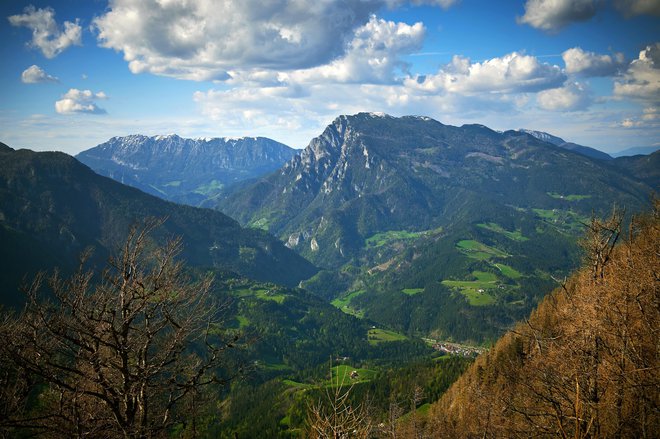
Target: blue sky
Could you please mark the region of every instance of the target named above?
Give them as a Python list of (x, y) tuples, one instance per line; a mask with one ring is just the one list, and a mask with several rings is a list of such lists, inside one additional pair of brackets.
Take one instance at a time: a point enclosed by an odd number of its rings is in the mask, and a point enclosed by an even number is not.
[(139, 133), (150, 135), (176, 133), (185, 137), (266, 136), (301, 149), (338, 115), (367, 111), (401, 115), (426, 115), (447, 124), (480, 123), (499, 130), (525, 128), (547, 131), (568, 140), (610, 152), (660, 144), (660, 0), (235, 0), (61, 0), (57, 1), (1, 1), (0, 48), (4, 65), (0, 72), (0, 140), (16, 148), (63, 151), (73, 154), (117, 136)]

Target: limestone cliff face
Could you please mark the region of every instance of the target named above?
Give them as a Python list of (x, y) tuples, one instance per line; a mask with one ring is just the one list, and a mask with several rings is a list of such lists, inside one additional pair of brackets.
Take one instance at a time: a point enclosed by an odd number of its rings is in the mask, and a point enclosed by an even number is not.
[(548, 193), (589, 195), (582, 203), (586, 214), (609, 196), (597, 190), (606, 181), (628, 181), (626, 193), (617, 193), (616, 197), (627, 198), (629, 203), (638, 203), (646, 189), (643, 183), (633, 180), (600, 162), (541, 140), (527, 133), (515, 131), (497, 132), (481, 125), (448, 126), (427, 117), (393, 117), (381, 114), (362, 113), (338, 117), (298, 155), (285, 164), (279, 171), (221, 201), (217, 208), (244, 223), (266, 228), (316, 263), (326, 266), (337, 266), (359, 255), (366, 238), (378, 232), (390, 230), (423, 230), (477, 219), (481, 207), (516, 206), (526, 208), (551, 208), (555, 200)]

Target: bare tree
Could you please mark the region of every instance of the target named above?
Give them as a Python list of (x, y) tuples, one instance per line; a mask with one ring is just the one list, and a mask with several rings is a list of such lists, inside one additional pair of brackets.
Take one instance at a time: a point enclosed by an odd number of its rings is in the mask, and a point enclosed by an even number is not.
[(396, 439), (400, 436), (398, 432), (398, 423), (400, 419), (405, 413), (403, 408), (396, 402), (393, 401), (389, 404), (386, 421), (379, 425), (379, 429), (383, 436), (392, 439)]
[(352, 405), (349, 397), (354, 384), (346, 385), (347, 375), (340, 377), (338, 372), (332, 385), (325, 388), (325, 401), (319, 401), (309, 408), (307, 421), (309, 430), (307, 435), (312, 439), (365, 439), (371, 437), (374, 427), (369, 412), (369, 406), (368, 401), (356, 405)]
[(614, 206), (610, 217), (606, 219), (601, 219), (593, 215), (589, 224), (585, 224), (586, 228), (585, 236), (581, 239), (581, 245), (585, 252), (586, 261), (591, 268), (594, 279), (603, 278), (605, 268), (609, 261), (612, 253), (620, 235), (623, 219), (626, 213)]
[[(162, 224), (162, 220), (147, 220), (142, 226), (133, 228), (117, 257), (111, 258), (100, 282), (95, 283), (93, 273), (83, 269), (84, 256), (79, 270), (69, 279), (62, 279), (56, 271), (52, 276), (38, 275), (27, 291), (27, 304), (21, 315), (6, 318), (0, 328), (0, 356), (3, 362), (1, 370), (11, 374), (30, 376), (44, 384), (36, 410), (6, 418), (4, 427), (23, 428), (52, 437), (104, 437), (147, 438), (164, 436), (169, 428), (180, 421), (178, 409), (202, 386), (220, 381), (214, 374), (223, 353), (236, 340), (223, 340), (211, 334), (220, 309), (210, 303), (209, 293), (212, 280), (210, 275), (196, 281), (185, 274), (182, 264), (175, 259), (181, 248), (180, 239), (173, 240), (161, 247), (155, 246), (149, 238), (151, 232)], [(49, 286), (52, 300), (44, 301), (41, 297), (44, 283)]]
[(608, 220), (593, 220), (585, 238), (586, 264), (542, 302), (529, 318), (503, 337), (489, 353), (478, 358), (474, 364), (431, 410), (431, 428), (448, 433), (447, 437), (536, 438), (657, 438), (660, 422), (660, 345), (658, 341), (660, 322), (660, 201), (654, 199), (653, 211), (632, 220), (628, 239), (616, 245), (620, 234), (621, 214), (616, 211)]
[(419, 385), (415, 385), (411, 393), (410, 402), (410, 407), (411, 409), (409, 421), (411, 433), (411, 436), (416, 439), (421, 438), (422, 430), (420, 421), (417, 409), (423, 399), (423, 389)]

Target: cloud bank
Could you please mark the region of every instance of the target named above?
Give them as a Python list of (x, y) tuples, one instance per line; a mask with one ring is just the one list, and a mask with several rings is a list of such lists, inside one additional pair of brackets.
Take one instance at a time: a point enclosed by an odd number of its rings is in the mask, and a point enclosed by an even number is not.
[(566, 80), (566, 76), (558, 66), (542, 63), (535, 57), (513, 52), (502, 57), (494, 58), (481, 62), (473, 62), (468, 58), (460, 56), (454, 56), (451, 62), (445, 66), (436, 74), (417, 78), (407, 82), (410, 87), (419, 90), (434, 93), (442, 93), (446, 92), (467, 94), (484, 93), (511, 93), (534, 92), (559, 86)]
[[(564, 111), (575, 117), (588, 117), (586, 110), (596, 102), (587, 80), (592, 77), (614, 77), (614, 97), (639, 100), (647, 108), (654, 108), (659, 99), (657, 45), (647, 47), (629, 66), (619, 53), (596, 53), (575, 46), (562, 53), (563, 65), (553, 64), (523, 52), (510, 52), (488, 59), (476, 61), (458, 54), (449, 62), (423, 75), (415, 73), (406, 58), (422, 50), (428, 30), (422, 22), (409, 23), (386, 20), (375, 15), (384, 10), (425, 5), (449, 8), (459, 0), (235, 0), (110, 0), (107, 9), (92, 22), (100, 46), (121, 52), (133, 74), (145, 73), (187, 80), (215, 82), (211, 87), (194, 92), (193, 99), (201, 113), (217, 127), (232, 133), (292, 138), (292, 132), (306, 141), (338, 114), (377, 110), (393, 114), (426, 114), (446, 120), (475, 120), (485, 123), (496, 113), (518, 117), (536, 113), (559, 118)], [(518, 23), (554, 33), (571, 24), (593, 18), (607, 0), (527, 0)], [(56, 24), (53, 10), (27, 7), (22, 15), (10, 17), (11, 24), (35, 29), (32, 45), (52, 57), (81, 40), (79, 23), (65, 22), (62, 28)], [(104, 93), (72, 88), (54, 104), (58, 114), (104, 114), (97, 101), (107, 98)], [(612, 0), (624, 15), (654, 14), (656, 2), (640, 0)], [(34, 65), (21, 75), (25, 83), (46, 82), (58, 80)], [(294, 146), (305, 146), (302, 140)]]
[(229, 70), (244, 69), (293, 70), (323, 65), (342, 55), (345, 47), (357, 28), (369, 21), (369, 17), (383, 5), (384, 1), (372, 0), (359, 1), (343, 0), (330, 1), (306, 0), (274, 0), (267, 2), (252, 0), (221, 2), (210, 0), (189, 1), (183, 0), (160, 1), (154, 0), (110, 0), (108, 11), (94, 21), (101, 46), (122, 51), (132, 73), (149, 72), (155, 74), (195, 80), (227, 79)]
[[(291, 131), (299, 133), (299, 147), (316, 134), (318, 127), (327, 124), (338, 114), (348, 114), (363, 111), (380, 111), (396, 115), (413, 114), (438, 115), (460, 114), (462, 118), (480, 118), (491, 112), (516, 113), (536, 101), (530, 99), (529, 94), (562, 87), (568, 77), (559, 66), (541, 62), (535, 57), (514, 52), (506, 55), (481, 62), (473, 62), (467, 58), (457, 56), (448, 64), (440, 68), (436, 74), (421, 76), (404, 75), (402, 79), (389, 75), (389, 81), (378, 81), (379, 77), (363, 73), (371, 82), (354, 83), (337, 73), (356, 66), (364, 67), (369, 64), (362, 44), (355, 44), (344, 57), (327, 66), (282, 74), (274, 78), (264, 75), (257, 78), (251, 77), (229, 89), (218, 88), (194, 93), (194, 100), (204, 115), (229, 130), (247, 132), (270, 133), (275, 136), (282, 132), (283, 137), (292, 138)], [(374, 18), (366, 29), (379, 29), (369, 33), (369, 41), (387, 41), (399, 31), (411, 37), (410, 44), (401, 45), (407, 50), (415, 48), (417, 31), (413, 25), (406, 27)], [(547, 109), (558, 110), (561, 106), (575, 110), (582, 109), (590, 103), (588, 92), (572, 87), (563, 93), (573, 92), (562, 103), (558, 91), (544, 99)]]

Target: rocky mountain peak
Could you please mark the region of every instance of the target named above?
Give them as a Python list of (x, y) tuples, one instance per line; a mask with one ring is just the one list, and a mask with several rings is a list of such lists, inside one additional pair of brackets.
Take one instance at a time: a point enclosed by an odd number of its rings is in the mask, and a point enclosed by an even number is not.
[(343, 115), (338, 117), (325, 129), (321, 135), (313, 139), (302, 153), (291, 160), (281, 171), (281, 176), (291, 175), (294, 180), (294, 189), (318, 192), (326, 194), (343, 187), (351, 191), (359, 191), (356, 186), (346, 181), (356, 167), (369, 170), (374, 162), (374, 156), (362, 140), (363, 128), (370, 123), (368, 119), (379, 118), (392, 118), (381, 113), (360, 113), (352, 116)]
[[(554, 146), (527, 133), (517, 131), (497, 132), (483, 125), (449, 126), (426, 117), (409, 116), (395, 117), (372, 113), (339, 116), (297, 156), (276, 173), (221, 200), (217, 205), (220, 209), (246, 224), (261, 224), (320, 265), (340, 264), (360, 253), (359, 244), (375, 233), (390, 230), (422, 230), (448, 226), (459, 218), (480, 218), (483, 205), (514, 205), (521, 208), (543, 208), (557, 203), (551, 194), (578, 194), (587, 211), (601, 201), (601, 195), (593, 190), (604, 173), (613, 181), (623, 178), (611, 169), (601, 169), (594, 160), (568, 153), (567, 148)], [(641, 183), (629, 181), (629, 185), (639, 190)]]

